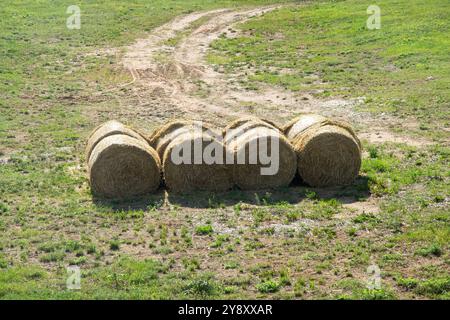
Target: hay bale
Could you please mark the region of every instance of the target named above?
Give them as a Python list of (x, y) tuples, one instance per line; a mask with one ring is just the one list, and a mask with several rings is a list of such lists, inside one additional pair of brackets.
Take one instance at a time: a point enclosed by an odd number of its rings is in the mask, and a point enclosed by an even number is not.
[(115, 134), (106, 137), (99, 141), (92, 151), (88, 163), (91, 187), (94, 194), (106, 198), (129, 198), (155, 191), (160, 186), (161, 175), (160, 160), (158, 155), (154, 149), (149, 146), (146, 142), (127, 135), (119, 134)]
[[(223, 132), (227, 149), (233, 156), (232, 174), (234, 182), (240, 189), (247, 190), (251, 190), (275, 188), (289, 185), (295, 176), (296, 168), (296, 156), (292, 146), (275, 124), (268, 121), (250, 117), (246, 117), (234, 121), (227, 126)], [(278, 168), (273, 167), (273, 170), (267, 170), (271, 166), (267, 161), (260, 157), (259, 151), (261, 147), (265, 147), (267, 154), (272, 160), (278, 162)], [(272, 146), (278, 145), (278, 150), (272, 150)], [(251, 146), (257, 146), (257, 149), (251, 149)]]
[[(225, 163), (226, 157), (226, 150), (223, 145), (219, 135), (206, 126), (196, 126), (195, 122), (179, 121), (174, 121), (165, 125), (150, 136), (150, 141), (162, 159), (162, 166), (164, 179), (166, 187), (171, 191), (177, 193), (184, 193), (196, 191), (224, 191), (232, 188), (232, 180), (229, 169)], [(211, 162), (203, 157), (204, 154), (210, 154), (216, 157), (219, 161)], [(181, 164), (180, 160), (180, 155), (184, 160)], [(191, 150), (189, 154), (184, 151)]]
[(298, 172), (303, 181), (309, 185), (315, 187), (321, 187), (343, 185), (347, 185), (352, 183), (358, 175), (361, 164), (361, 145), (359, 140), (350, 125), (344, 122), (329, 119), (319, 115), (311, 114), (305, 114), (296, 118), (284, 127), (284, 131), (288, 138), (292, 143), (296, 152), (298, 161), (297, 162)]
[(121, 135), (126, 135), (134, 138), (143, 142), (146, 142), (146, 140), (141, 134), (119, 122), (115, 120), (112, 120), (96, 127), (91, 133), (88, 138), (86, 149), (85, 148), (86, 160), (88, 161), (93, 150), (100, 141), (105, 138), (109, 136), (120, 134)]

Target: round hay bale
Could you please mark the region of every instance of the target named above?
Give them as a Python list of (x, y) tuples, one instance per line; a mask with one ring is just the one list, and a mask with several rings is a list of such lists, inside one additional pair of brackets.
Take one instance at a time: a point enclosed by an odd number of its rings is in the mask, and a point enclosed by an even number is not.
[[(292, 146), (279, 129), (273, 124), (267, 121), (256, 118), (251, 118), (247, 117), (234, 121), (228, 125), (224, 131), (225, 143), (227, 149), (233, 156), (232, 174), (234, 182), (240, 189), (247, 190), (252, 190), (274, 188), (288, 186), (294, 178), (296, 170), (296, 156)], [(268, 160), (274, 162), (269, 164)]]
[(292, 143), (297, 155), (297, 162), (298, 172), (302, 180), (307, 184), (314, 187), (323, 187), (330, 186), (347, 185), (352, 183), (358, 175), (361, 164), (361, 145), (359, 140), (350, 125), (344, 122), (328, 119), (320, 115), (306, 114), (296, 118), (285, 126), (285, 133)]
[(232, 188), (233, 184), (229, 169), (225, 162), (227, 157), (225, 148), (221, 140), (221, 136), (216, 133), (203, 124), (200, 128), (195, 122), (180, 121), (175, 121), (167, 124), (153, 134), (150, 138), (153, 145), (162, 159), (162, 166), (164, 179), (166, 187), (171, 191), (177, 193), (186, 193), (196, 191), (225, 191)]
[(160, 160), (157, 152), (145, 142), (126, 135), (118, 134), (106, 137), (97, 143), (90, 156), (88, 165), (89, 169), (91, 189), (95, 195), (107, 198), (129, 198), (155, 191), (160, 186), (161, 174)]
[(105, 138), (109, 136), (120, 134), (121, 135), (126, 135), (134, 138), (143, 142), (146, 142), (146, 139), (139, 133), (135, 131), (121, 123), (115, 120), (112, 120), (96, 127), (91, 133), (88, 138), (87, 145), (85, 151), (86, 157), (86, 161), (89, 161), (90, 156), (93, 150), (100, 141)]

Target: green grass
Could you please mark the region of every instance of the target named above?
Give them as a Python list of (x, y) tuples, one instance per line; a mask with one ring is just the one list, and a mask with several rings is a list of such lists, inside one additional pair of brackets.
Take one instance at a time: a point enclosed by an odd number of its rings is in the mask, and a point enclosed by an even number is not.
[[(209, 56), (209, 62), (222, 65), (229, 71), (250, 66), (259, 68), (245, 80), (251, 88), (264, 83), (280, 85), (292, 90), (322, 89), (321, 96), (366, 96), (365, 107), (374, 112), (385, 112), (400, 117), (411, 115), (421, 123), (419, 134), (435, 138), (437, 145), (418, 147), (389, 143), (371, 145), (366, 143), (361, 176), (354, 185), (330, 190), (315, 189), (299, 186), (267, 192), (232, 192), (215, 195), (201, 193), (180, 199), (172, 198), (168, 207), (161, 193), (131, 202), (93, 201), (86, 178), (83, 150), (86, 137), (93, 126), (108, 117), (109, 113), (98, 113), (100, 118), (89, 117), (91, 108), (108, 109), (117, 105), (114, 95), (94, 95), (114, 85), (131, 81), (128, 73), (121, 69), (120, 58), (110, 55), (97, 57), (87, 53), (129, 44), (153, 28), (178, 15), (202, 9), (273, 3), (277, 1), (145, 1), (79, 1), (82, 12), (82, 29), (77, 31), (65, 29), (65, 10), (71, 2), (58, 0), (48, 6), (38, 1), (1, 2), (0, 41), (0, 259), (0, 299), (89, 299), (258, 298), (312, 299), (325, 298), (360, 299), (426, 298), (449, 299), (449, 269), (450, 218), (448, 205), (449, 183), (449, 152), (442, 127), (448, 125), (449, 94), (448, 3), (444, 1), (379, 1), (382, 11), (382, 30), (370, 32), (364, 28), (367, 4), (359, 1), (324, 1), (286, 7), (240, 25), (245, 35), (234, 39), (220, 39), (213, 43)], [(366, 268), (374, 263), (381, 267), (382, 290), (368, 290)], [(81, 270), (81, 290), (66, 290), (67, 265), (78, 265)], [(378, 212), (352, 210), (347, 204), (369, 198), (377, 202)], [(324, 81), (315, 84), (307, 80), (315, 73)], [(177, 44), (185, 35), (180, 33), (169, 44)]]

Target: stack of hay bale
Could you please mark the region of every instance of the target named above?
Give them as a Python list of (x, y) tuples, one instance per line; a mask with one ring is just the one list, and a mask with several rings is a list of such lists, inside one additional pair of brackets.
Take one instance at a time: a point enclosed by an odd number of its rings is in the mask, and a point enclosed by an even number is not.
[[(91, 187), (94, 194), (110, 198), (128, 198), (156, 191), (160, 185), (162, 173), (164, 183), (169, 191), (180, 193), (199, 191), (226, 191), (235, 186), (243, 190), (267, 189), (288, 186), (292, 181), (296, 172), (305, 183), (313, 187), (321, 187), (351, 184), (358, 175), (361, 164), (361, 144), (351, 127), (346, 123), (329, 119), (319, 115), (306, 114), (296, 118), (281, 128), (269, 121), (251, 117), (235, 120), (226, 127), (221, 134), (209, 126), (189, 121), (172, 121), (155, 130), (148, 138), (142, 134), (116, 121), (110, 121), (96, 128), (89, 138), (86, 150)], [(275, 166), (275, 171), (264, 174), (264, 170), (268, 171), (270, 165)], [(265, 146), (266, 150), (262, 154), (256, 151)], [(277, 162), (267, 163), (268, 158)], [(258, 149), (252, 149), (256, 145)]]

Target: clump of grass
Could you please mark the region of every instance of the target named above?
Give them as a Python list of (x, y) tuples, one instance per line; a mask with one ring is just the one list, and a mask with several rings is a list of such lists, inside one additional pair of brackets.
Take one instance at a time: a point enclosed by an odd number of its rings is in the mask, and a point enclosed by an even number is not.
[(39, 260), (44, 263), (55, 262), (61, 261), (64, 260), (65, 254), (64, 252), (50, 252), (39, 257)]
[(90, 244), (88, 245), (86, 250), (87, 254), (95, 254), (97, 251), (96, 245), (94, 244)]
[(299, 278), (295, 281), (294, 288), (294, 293), (296, 297), (301, 297), (306, 291), (306, 287), (307, 283), (306, 283), (305, 279), (301, 278)]
[(207, 296), (211, 296), (215, 294), (218, 290), (218, 288), (217, 284), (215, 284), (213, 280), (208, 277), (203, 276), (193, 280), (188, 283), (188, 284), (184, 286), (183, 290), (185, 293), (203, 297)]
[(307, 189), (306, 191), (305, 189), (305, 197), (311, 200), (317, 199), (317, 195), (316, 192), (312, 191)]
[(215, 240), (211, 246), (211, 247), (216, 248), (222, 247), (223, 243), (229, 241), (229, 236), (227, 235), (218, 235)]
[(110, 249), (113, 251), (118, 251), (120, 248), (120, 242), (117, 240), (111, 240), (109, 243)]
[(57, 243), (53, 242), (44, 242), (38, 246), (38, 250), (43, 252), (48, 253), (56, 251), (61, 246)]
[(401, 278), (396, 279), (397, 284), (402, 287), (409, 290), (416, 288), (418, 284), (418, 280), (413, 278), (405, 278), (399, 277)]
[(78, 257), (69, 261), (69, 264), (72, 265), (80, 265), (85, 264), (87, 260), (86, 257), (82, 256), (83, 257)]
[(364, 223), (375, 224), (379, 222), (381, 220), (374, 215), (375, 214), (369, 213), (363, 213), (353, 218), (353, 222), (356, 223), (360, 224)]
[(235, 269), (239, 267), (239, 263), (235, 261), (229, 261), (224, 264), (224, 269), (228, 270), (229, 269)]
[(0, 202), (0, 215), (5, 213), (9, 211), (9, 208), (6, 203)]
[(395, 295), (390, 291), (383, 288), (381, 289), (367, 289), (363, 290), (358, 298), (364, 300), (390, 300), (395, 299)]
[(371, 144), (368, 148), (369, 156), (370, 158), (374, 159), (378, 157), (378, 151), (376, 147), (372, 145)]
[(425, 295), (433, 297), (439, 295), (447, 293), (450, 291), (450, 277), (447, 277), (443, 278), (435, 278), (431, 279), (421, 282), (419, 282), (416, 289), (415, 290), (416, 293)]
[(197, 270), (200, 269), (200, 262), (198, 259), (194, 258), (188, 259), (190, 258), (183, 258), (182, 263), (186, 270), (191, 271)]
[(4, 269), (7, 268), (8, 264), (8, 262), (5, 257), (1, 254), (0, 255), (0, 269)]
[(297, 221), (301, 216), (301, 212), (300, 212), (297, 210), (290, 210), (286, 213), (286, 217), (287, 223), (291, 223)]
[(256, 288), (259, 292), (264, 293), (273, 293), (279, 291), (279, 290), (281, 286), (277, 281), (271, 280), (267, 280), (263, 282), (256, 285)]
[(73, 252), (77, 251), (81, 249), (81, 244), (77, 241), (70, 240), (66, 242), (65, 247), (65, 251), (68, 252)]
[(347, 230), (347, 234), (351, 237), (355, 237), (357, 234), (358, 229), (354, 227), (352, 227)]
[(441, 256), (443, 252), (442, 247), (438, 244), (434, 243), (430, 245), (430, 246), (416, 250), (416, 254), (424, 257), (437, 256), (437, 257)]
[(234, 209), (234, 213), (238, 216), (239, 216), (242, 210), (242, 202), (238, 202), (240, 203), (235, 204), (233, 208)]
[(198, 226), (196, 227), (195, 232), (197, 235), (211, 235), (214, 231), (212, 226), (208, 224), (209, 225), (204, 225)]

